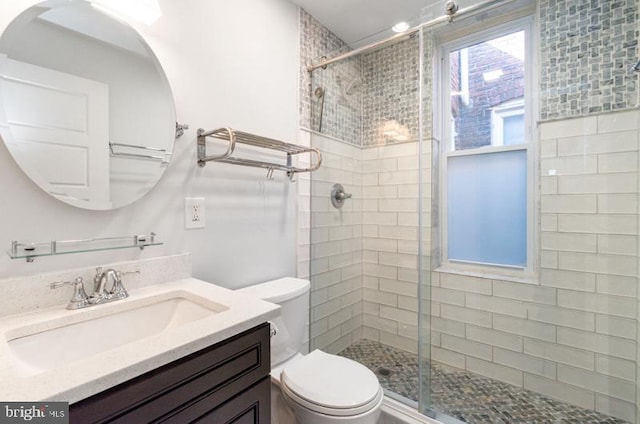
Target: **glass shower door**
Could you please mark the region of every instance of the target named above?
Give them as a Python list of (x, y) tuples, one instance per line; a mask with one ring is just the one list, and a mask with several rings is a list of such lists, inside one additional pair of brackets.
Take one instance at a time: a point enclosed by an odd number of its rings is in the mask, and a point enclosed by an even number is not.
[[(416, 408), (419, 397), (419, 351), (428, 352), (428, 338), (421, 337), (419, 326), (421, 304), (419, 297), (420, 253), (431, 247), (422, 245), (420, 224), (431, 220), (419, 212), (422, 180), (431, 180), (420, 169), (421, 152), (419, 122), (419, 37), (407, 38), (315, 69), (304, 84), (309, 101), (309, 139), (312, 146), (321, 149), (324, 158), (322, 168), (311, 175), (310, 200), (310, 278), (312, 283), (310, 347), (323, 349), (361, 362), (376, 374), (387, 396)], [(351, 196), (337, 209), (329, 200), (334, 184), (341, 184)]]
[(431, 294), (431, 280), (432, 258), (437, 255), (437, 244), (432, 237), (435, 223), (434, 204), (433, 199), (437, 199), (437, 161), (439, 149), (432, 130), (432, 97), (433, 89), (432, 82), (431, 33), (430, 29), (426, 28), (419, 31), (419, 63), (420, 75), (419, 102), (419, 168), (420, 172), (419, 201), (419, 238), (420, 242), (418, 288), (419, 312), (419, 387), (418, 408), (421, 413), (433, 417), (431, 393), (432, 389), (431, 378), (431, 315), (432, 311)]

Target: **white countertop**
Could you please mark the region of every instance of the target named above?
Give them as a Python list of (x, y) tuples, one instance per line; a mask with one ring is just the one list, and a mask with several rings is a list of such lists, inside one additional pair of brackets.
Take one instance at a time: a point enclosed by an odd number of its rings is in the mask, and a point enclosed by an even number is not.
[[(279, 312), (279, 306), (193, 278), (186, 279), (130, 290), (130, 296), (126, 299), (73, 311), (69, 310), (63, 305), (4, 317), (0, 319), (0, 401), (39, 401), (50, 400), (76, 402), (230, 337), (276, 317)], [(15, 361), (6, 341), (28, 334), (78, 322), (128, 309), (134, 304), (143, 303), (149, 299), (165, 296), (173, 292), (179, 292), (206, 299), (229, 308), (212, 315), (118, 347), (68, 363), (61, 363), (52, 369), (30, 376), (22, 376), (16, 370)]]

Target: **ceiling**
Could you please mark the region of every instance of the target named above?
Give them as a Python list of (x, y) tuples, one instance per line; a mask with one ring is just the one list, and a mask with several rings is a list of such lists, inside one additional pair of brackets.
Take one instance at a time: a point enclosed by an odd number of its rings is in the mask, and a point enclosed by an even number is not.
[(290, 0), (300, 6), (336, 35), (352, 47), (357, 47), (392, 34), (390, 27), (401, 21), (407, 21), (413, 26), (419, 23), (423, 8), (429, 4), (440, 3), (433, 0)]

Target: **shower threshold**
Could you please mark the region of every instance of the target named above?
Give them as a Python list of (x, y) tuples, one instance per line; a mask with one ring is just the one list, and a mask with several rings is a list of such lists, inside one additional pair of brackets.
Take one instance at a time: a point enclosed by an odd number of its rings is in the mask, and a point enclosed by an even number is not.
[[(563, 423), (567, 422), (585, 424), (628, 424), (627, 421), (553, 399), (540, 394), (463, 370), (438, 363), (431, 363), (431, 409), (438, 414), (445, 414), (463, 422), (474, 424), (515, 423)], [(376, 373), (384, 389), (410, 401), (417, 402), (419, 390), (418, 363), (418, 356), (374, 341), (363, 339), (354, 343), (342, 351), (339, 355), (358, 361)]]

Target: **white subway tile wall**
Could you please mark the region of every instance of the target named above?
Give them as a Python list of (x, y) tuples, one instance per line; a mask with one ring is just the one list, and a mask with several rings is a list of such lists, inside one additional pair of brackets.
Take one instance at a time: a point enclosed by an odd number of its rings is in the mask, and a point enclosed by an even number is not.
[[(310, 349), (320, 348), (332, 352), (338, 352), (362, 337), (363, 308), (364, 304), (362, 261), (363, 251), (361, 164), (362, 152), (360, 148), (314, 133), (313, 144), (321, 150), (323, 155), (323, 166), (313, 173), (313, 189), (303, 189), (304, 194), (299, 194), (299, 203), (310, 206), (309, 212), (300, 211), (299, 222), (300, 234), (299, 247), (306, 253), (298, 257), (299, 277), (310, 278), (312, 308), (310, 316)], [(342, 208), (336, 209), (331, 205), (330, 194), (334, 183), (341, 183), (347, 193), (353, 194), (352, 198), (345, 201)], [(310, 134), (302, 130), (300, 138), (309, 139)], [(311, 180), (307, 179), (300, 182), (308, 185)]]
[[(387, 343), (413, 353), (418, 351), (417, 314), (418, 304), (417, 300), (418, 292), (417, 278), (418, 270), (418, 224), (417, 220), (418, 202), (418, 145), (414, 142), (410, 143), (364, 148), (365, 158), (362, 163), (363, 174), (371, 185), (363, 187), (363, 195), (367, 196), (371, 210), (363, 215), (371, 236), (363, 239), (363, 250), (366, 260), (366, 266), (362, 270), (367, 282), (364, 301), (365, 307), (363, 325), (369, 339)], [(385, 218), (366, 221), (366, 214)]]
[(436, 306), (432, 323), (433, 359), (584, 407), (635, 422), (636, 418), (636, 372), (638, 353), (637, 335), (638, 293), (637, 287), (638, 267), (638, 111), (629, 111), (540, 124), (542, 156), (540, 160), (541, 178), (541, 267), (538, 281), (534, 284), (471, 277), (448, 273), (439, 275), (439, 287), (432, 288), (432, 300)]
[[(300, 211), (299, 276), (309, 277), (312, 282), (311, 347), (337, 352), (362, 337), (382, 341), (412, 352), (417, 352), (418, 238), (417, 219), (409, 219), (402, 214), (416, 215), (418, 208), (417, 170), (406, 174), (391, 175), (390, 170), (418, 168), (417, 142), (361, 149), (318, 134), (313, 134), (314, 145), (322, 150), (325, 160), (321, 169), (313, 174), (313, 189), (302, 188), (300, 198), (301, 207)], [(329, 196), (332, 185), (339, 181), (352, 196), (340, 210), (330, 206)], [(309, 133), (302, 131), (301, 138), (308, 139)], [(344, 183), (356, 180), (361, 184)], [(447, 290), (442, 288), (442, 294), (446, 297)]]

